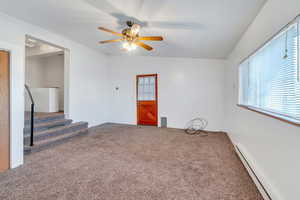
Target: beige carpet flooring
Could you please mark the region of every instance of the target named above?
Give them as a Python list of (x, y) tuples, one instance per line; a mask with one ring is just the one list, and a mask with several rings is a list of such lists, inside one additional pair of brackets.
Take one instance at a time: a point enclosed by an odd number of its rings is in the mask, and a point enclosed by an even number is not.
[(0, 174), (0, 200), (50, 200), (54, 199), (65, 200), (92, 200), (96, 199), (103, 200), (262, 200), (261, 196), (239, 160), (226, 134), (220, 133), (213, 133), (206, 137), (186, 135), (182, 130), (170, 129), (163, 129), (152, 127), (139, 127), (111, 124), (108, 124), (91, 129), (88, 135), (73, 139), (69, 142), (41, 152), (31, 154), (25, 157), (25, 165), (16, 169)]

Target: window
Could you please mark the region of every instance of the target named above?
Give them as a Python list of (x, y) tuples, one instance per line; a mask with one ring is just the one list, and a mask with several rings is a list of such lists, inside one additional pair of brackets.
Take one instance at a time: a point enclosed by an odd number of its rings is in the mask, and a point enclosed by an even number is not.
[(150, 101), (155, 100), (155, 76), (145, 76), (143, 77), (138, 77), (138, 100), (141, 101)]
[(271, 115), (295, 122), (300, 123), (300, 71), (299, 58), (300, 60), (299, 45), (300, 41), (299, 34), (299, 27), (300, 29), (299, 19), (296, 19), (287, 26), (279, 33), (268, 42), (240, 64), (239, 71), (239, 104), (258, 111), (262, 111)]

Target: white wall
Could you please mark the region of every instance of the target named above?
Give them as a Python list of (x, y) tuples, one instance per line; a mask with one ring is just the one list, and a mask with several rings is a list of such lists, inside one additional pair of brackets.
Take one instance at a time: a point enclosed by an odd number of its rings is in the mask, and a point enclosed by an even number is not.
[(69, 116), (76, 121), (84, 120), (88, 122), (92, 125), (103, 123), (108, 121), (108, 84), (107, 57), (98, 52), (87, 47), (56, 34), (43, 29), (15, 19), (0, 13), (0, 27), (6, 27), (1, 29), (0, 34), (0, 48), (10, 49), (12, 58), (11, 63), (11, 135), (11, 166), (15, 167), (23, 163), (23, 136), (24, 118), (23, 114), (24, 110), (24, 94), (25, 72), (25, 35), (28, 34), (34, 37), (70, 49), (70, 62), (69, 75), (68, 79), (69, 93), (68, 95), (70, 100), (69, 105)]
[[(111, 101), (112, 105), (111, 110), (111, 121), (118, 123), (136, 124), (136, 75), (141, 74), (158, 74), (158, 118), (164, 116), (168, 117), (168, 126), (175, 128), (183, 128), (188, 121), (199, 116), (204, 118), (209, 121), (208, 129), (213, 130), (222, 130), (223, 126), (223, 110), (224, 106), (223, 97), (224, 70), (225, 62), (221, 60), (210, 60), (186, 58), (173, 58), (141, 57), (129, 56), (119, 57), (110, 57), (110, 65), (109, 63), (111, 85), (110, 90), (112, 94)], [(119, 86), (119, 91), (114, 88)]]
[[(41, 56), (26, 57), (26, 73), (25, 80), (26, 84), (33, 88), (40, 88), (55, 87), (59, 88), (59, 110), (62, 111), (64, 110), (64, 55), (51, 55), (53, 56), (39, 57)], [(26, 106), (28, 109), (30, 104), (26, 102)]]
[(55, 87), (59, 88), (59, 110), (62, 111), (64, 110), (64, 56), (62, 55), (57, 55), (53, 56), (49, 56), (42, 59), (45, 61), (45, 85), (42, 87)]
[(244, 35), (229, 58), (226, 74), (226, 108), (225, 115), (231, 117), (226, 117), (226, 128), (234, 142), (240, 144), (249, 158), (251, 163), (267, 188), (271, 193), (273, 200), (295, 200), (299, 199), (300, 193), (299, 187), (300, 171), (299, 173), (300, 165), (299, 157), (300, 147), (300, 128), (253, 112), (245, 110), (236, 106), (238, 99), (238, 63), (262, 44), (282, 27), (300, 13), (300, 0), (269, 0), (265, 5), (255, 20)]
[(45, 71), (43, 67), (41, 66), (45, 66), (43, 58), (39, 57), (26, 57), (25, 62), (25, 83), (31, 87), (35, 88), (40, 87), (42, 87), (44, 82)]

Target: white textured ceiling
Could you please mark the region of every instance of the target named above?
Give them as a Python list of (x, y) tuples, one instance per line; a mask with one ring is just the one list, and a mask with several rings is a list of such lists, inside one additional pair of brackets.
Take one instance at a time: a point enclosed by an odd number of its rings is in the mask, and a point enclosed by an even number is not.
[(129, 54), (138, 55), (160, 56), (173, 57), (216, 58), (226, 58), (255, 17), (266, 0), (25, 0), (0, 0), (0, 11), (17, 18), (69, 37), (69, 38), (84, 44), (90, 47), (98, 49), (104, 53), (111, 55), (115, 55), (128, 54), (120, 50), (121, 46), (120, 43), (112, 44), (98, 45), (98, 41), (115, 38), (114, 36), (97, 30), (97, 26), (103, 26), (112, 30), (121, 31), (127, 19), (132, 19), (144, 25), (140, 35), (161, 35), (166, 39), (162, 42), (146, 42), (154, 47), (154, 51), (148, 52), (140, 48)]

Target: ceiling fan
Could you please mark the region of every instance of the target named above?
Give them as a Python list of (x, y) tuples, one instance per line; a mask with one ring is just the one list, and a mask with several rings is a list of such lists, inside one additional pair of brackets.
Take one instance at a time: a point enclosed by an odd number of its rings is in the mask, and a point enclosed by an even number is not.
[(162, 41), (164, 37), (158, 36), (140, 36), (139, 34), (141, 27), (141, 25), (137, 24), (132, 21), (127, 21), (126, 23), (128, 27), (124, 29), (123, 29), (121, 33), (116, 32), (103, 27), (99, 27), (98, 29), (103, 31), (108, 32), (114, 35), (121, 37), (121, 38), (103, 41), (98, 42), (101, 44), (103, 44), (115, 42), (123, 42), (123, 49), (130, 51), (136, 49), (137, 45), (149, 51), (153, 50), (153, 48), (141, 41)]

